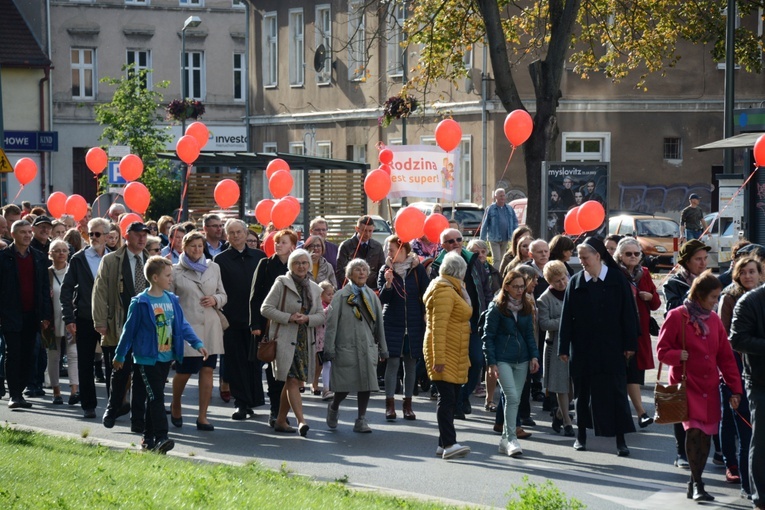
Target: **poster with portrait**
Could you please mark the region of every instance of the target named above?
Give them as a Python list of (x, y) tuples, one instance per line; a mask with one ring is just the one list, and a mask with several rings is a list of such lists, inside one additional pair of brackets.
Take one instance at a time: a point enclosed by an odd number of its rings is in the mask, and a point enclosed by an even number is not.
[(587, 234), (603, 236), (607, 235), (609, 178), (610, 174), (610, 164), (602, 162), (542, 162), (542, 226), (541, 235), (548, 241), (558, 234), (564, 233), (564, 219), (567, 212), (587, 201), (594, 200), (600, 203), (606, 211), (606, 218), (600, 228)]

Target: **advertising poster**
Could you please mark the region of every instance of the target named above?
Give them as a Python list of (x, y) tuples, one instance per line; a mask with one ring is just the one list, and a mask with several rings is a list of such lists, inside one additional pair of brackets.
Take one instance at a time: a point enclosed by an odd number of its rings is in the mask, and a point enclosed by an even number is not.
[(391, 177), (392, 185), (388, 197), (393, 198), (409, 197), (436, 198), (451, 202), (459, 195), (459, 155), (459, 149), (448, 153), (436, 146), (424, 145), (408, 145), (404, 146), (387, 146), (395, 154), (391, 166)]
[[(543, 207), (542, 214), (543, 222), (542, 237), (549, 241), (553, 237), (558, 234), (564, 233), (564, 219), (567, 212), (571, 209), (587, 201), (592, 200), (598, 201), (608, 213), (609, 164), (600, 162), (543, 162), (542, 167)], [(607, 215), (602, 227), (590, 234), (605, 236), (607, 220)]]

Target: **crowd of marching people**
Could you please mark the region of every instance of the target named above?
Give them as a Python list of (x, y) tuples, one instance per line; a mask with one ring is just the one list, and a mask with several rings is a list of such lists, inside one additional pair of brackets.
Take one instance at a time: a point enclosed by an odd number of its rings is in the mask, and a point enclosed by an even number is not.
[[(374, 239), (371, 217), (359, 217), (353, 236), (338, 245), (328, 240), (328, 221), (315, 217), (302, 241), (292, 229), (275, 232), (272, 256), (261, 250), (259, 235), (243, 221), (207, 214), (198, 223), (177, 223), (170, 217), (118, 226), (125, 209), (115, 203), (105, 218), (51, 219), (45, 210), (6, 205), (0, 218), (0, 356), (1, 393), (11, 409), (28, 409), (51, 388), (53, 405), (79, 405), (86, 420), (99, 418), (107, 429), (128, 414), (132, 432), (142, 435), (142, 448), (162, 453), (174, 448), (168, 427), (184, 427), (184, 416), (194, 415), (197, 430), (213, 433), (215, 425), (208, 414), (218, 373), (218, 395), (232, 407), (232, 420), (248, 420), (256, 408), (268, 405), (268, 423), (275, 433), (307, 436), (313, 423), (303, 410), (303, 397), (312, 394), (326, 402), (326, 427), (336, 430), (342, 413), (351, 418), (354, 433), (371, 433), (375, 424), (366, 414), (383, 386), (385, 420), (417, 420), (411, 400), (421, 390), (437, 400), (437, 456), (449, 460), (469, 455), (470, 446), (459, 443), (454, 423), (472, 413), (471, 395), (485, 394), (484, 410), (493, 415), (500, 454), (518, 458), (533, 426), (532, 401), (550, 413), (553, 432), (571, 438), (574, 451), (586, 452), (588, 434), (614, 438), (617, 456), (629, 457), (628, 434), (653, 425), (652, 410), (644, 408), (641, 392), (647, 370), (656, 369), (655, 360), (669, 368), (669, 383), (686, 382), (688, 418), (674, 425), (676, 467), (689, 470), (687, 497), (696, 501), (712, 501), (701, 478), (709, 455), (726, 466), (726, 481), (736, 483), (757, 508), (765, 508), (765, 432), (755, 427), (765, 422), (765, 291), (762, 285), (765, 248), (742, 240), (734, 247), (731, 271), (716, 277), (706, 268), (708, 248), (700, 239), (689, 239), (680, 247), (678, 267), (662, 285), (667, 313), (660, 330), (653, 316), (662, 301), (636, 238), (588, 237), (578, 244), (561, 234), (546, 242), (518, 223), (501, 202), (487, 209), (488, 232), (506, 231), (505, 240), (466, 240), (458, 228), (446, 228), (437, 240), (424, 237), (407, 242), (393, 234), (383, 244)], [(198, 378), (198, 401), (184, 400), (184, 389), (193, 376)], [(65, 359), (70, 393), (65, 400), (60, 373)], [(352, 392), (356, 398), (356, 414), (341, 405)], [(575, 251), (583, 269), (576, 273), (569, 263)], [(107, 399), (96, 388), (104, 381)], [(165, 383), (172, 395), (166, 408)], [(655, 353), (651, 336), (659, 336)]]

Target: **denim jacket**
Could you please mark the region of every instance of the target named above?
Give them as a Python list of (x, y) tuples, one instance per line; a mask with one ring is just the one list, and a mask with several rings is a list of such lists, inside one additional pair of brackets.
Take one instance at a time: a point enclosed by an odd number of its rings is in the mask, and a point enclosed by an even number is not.
[(504, 232), (500, 231), (500, 225), (499, 216), (501, 212), (500, 208), (496, 203), (492, 203), (486, 210), (480, 232), (480, 239), (491, 242), (498, 242), (507, 241), (511, 239), (513, 231), (518, 227), (518, 222), (517, 217), (513, 208), (507, 204), (503, 208), (508, 212), (508, 230)]

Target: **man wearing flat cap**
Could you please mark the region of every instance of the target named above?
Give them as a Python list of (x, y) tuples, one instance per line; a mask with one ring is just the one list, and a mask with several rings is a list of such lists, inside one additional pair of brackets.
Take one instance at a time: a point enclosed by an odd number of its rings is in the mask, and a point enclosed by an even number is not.
[(700, 198), (699, 194), (692, 193), (689, 197), (689, 206), (684, 209), (681, 213), (680, 230), (680, 237), (681, 241), (695, 239), (699, 239), (702, 233), (706, 228), (706, 224), (704, 220), (704, 214), (702, 210), (699, 206)]
[[(148, 287), (143, 268), (149, 254), (145, 249), (149, 229), (143, 222), (132, 222), (126, 232), (126, 244), (103, 257), (93, 286), (92, 309), (94, 329), (102, 335), (101, 343), (107, 368), (108, 379), (116, 347), (120, 337), (131, 299)], [(102, 424), (108, 428), (113, 427), (116, 417), (127, 413), (128, 406), (123, 404), (131, 374), (133, 370), (132, 356), (128, 355), (122, 369), (111, 373), (110, 385), (108, 385), (109, 400)], [(134, 376), (132, 386), (133, 391), (131, 402), (131, 430), (143, 433), (145, 389), (140, 377)], [(86, 418), (95, 418), (96, 403), (94, 398), (91, 410), (83, 406)]]

